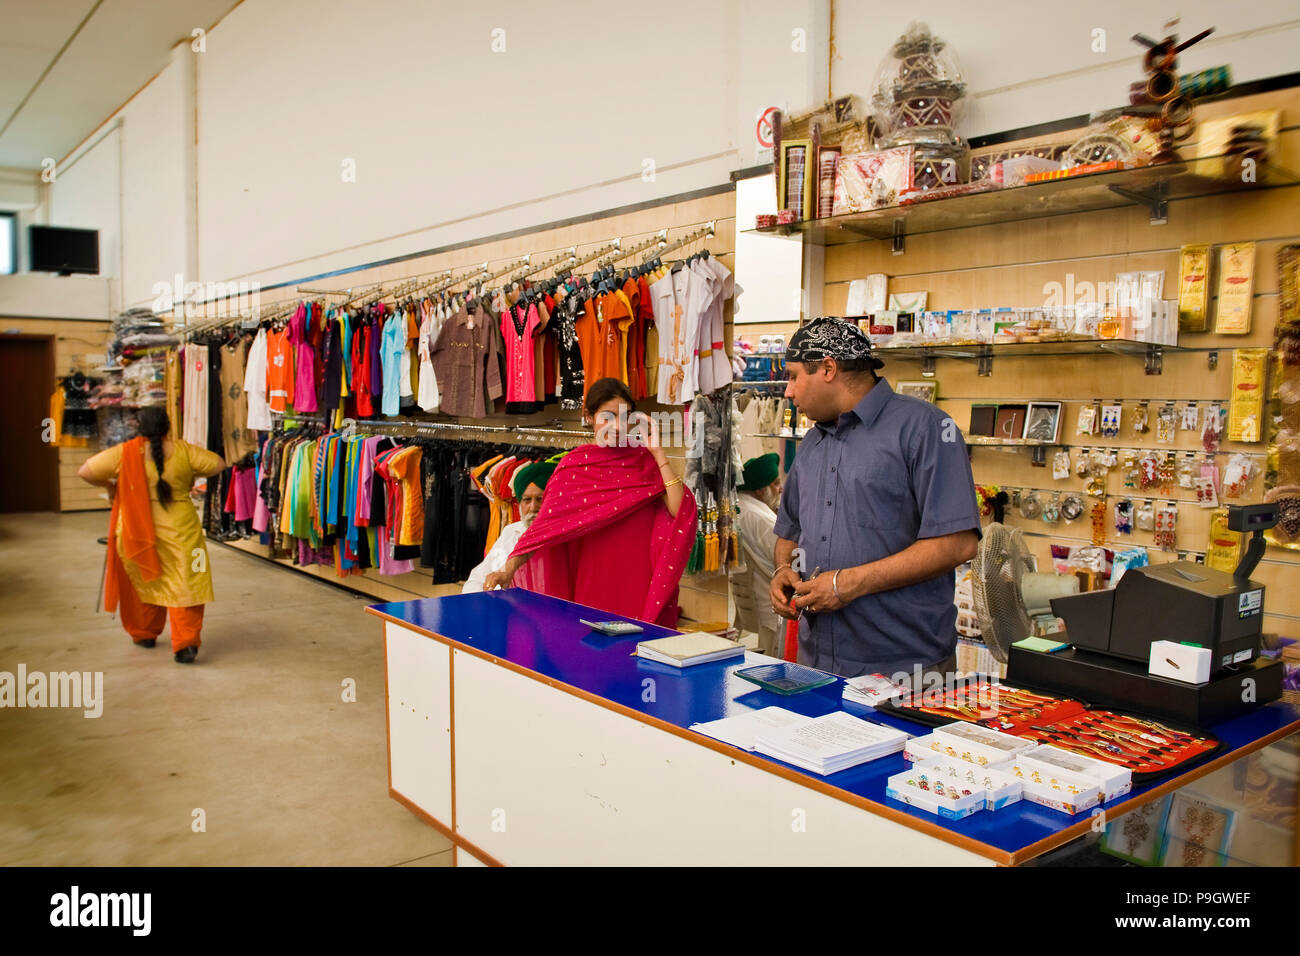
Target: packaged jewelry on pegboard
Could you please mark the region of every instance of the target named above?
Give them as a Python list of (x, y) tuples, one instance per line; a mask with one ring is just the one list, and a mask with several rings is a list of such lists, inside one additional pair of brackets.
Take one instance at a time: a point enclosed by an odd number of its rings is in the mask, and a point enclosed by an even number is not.
[(1055, 480), (1061, 480), (1066, 479), (1070, 476), (1071, 466), (1069, 451), (1062, 449), (1056, 452), (1053, 457), (1053, 462), (1052, 475)]
[(1139, 471), (1139, 488), (1146, 489), (1153, 487), (1159, 483), (1159, 476), (1160, 460), (1155, 452), (1146, 452), (1141, 457), (1138, 463)]
[(1056, 492), (1044, 503), (1042, 511), (1041, 520), (1046, 524), (1053, 525), (1057, 523), (1060, 517), (1061, 505), (1061, 496), (1059, 492)]
[(1114, 438), (1119, 436), (1122, 416), (1122, 405), (1117, 404), (1102, 406), (1101, 417), (1101, 434), (1106, 437)]
[(1208, 406), (1203, 417), (1201, 432), (1201, 439), (1205, 451), (1212, 453), (1218, 451), (1223, 429), (1223, 419), (1227, 412), (1218, 403)]
[(1202, 475), (1195, 478), (1195, 487), (1198, 505), (1204, 509), (1210, 509), (1217, 508), (1219, 503), (1215, 483), (1212, 477)]
[(1092, 530), (1092, 541), (1094, 545), (1101, 546), (1106, 542), (1106, 523), (1107, 509), (1104, 501), (1100, 500), (1095, 502), (1091, 510)]
[(1176, 503), (1168, 502), (1162, 502), (1156, 508), (1153, 536), (1154, 543), (1164, 550), (1175, 550), (1177, 545), (1177, 529), (1178, 511)]
[(1081, 478), (1087, 477), (1091, 471), (1092, 467), (1092, 450), (1088, 448), (1082, 448), (1079, 452), (1074, 464), (1075, 474)]
[(1198, 431), (1200, 427), (1200, 421), (1199, 408), (1194, 401), (1183, 406), (1182, 408), (1179, 426), (1183, 431)]
[(1083, 513), (1085, 509), (1085, 504), (1082, 497), (1074, 493), (1070, 493), (1065, 496), (1061, 503), (1061, 514), (1067, 522), (1072, 522), (1078, 519)]
[(1238, 499), (1246, 495), (1250, 487), (1256, 471), (1256, 467), (1253, 457), (1243, 453), (1235, 453), (1229, 459), (1224, 472), (1223, 481), (1223, 496), (1228, 499)]
[(1180, 458), (1177, 464), (1177, 482), (1179, 487), (1186, 489), (1191, 489), (1195, 487), (1195, 479), (1199, 470), (1196, 466), (1195, 457), (1189, 453)]
[(1135, 434), (1146, 434), (1149, 430), (1149, 403), (1145, 402), (1141, 402), (1134, 411), (1133, 420), (1133, 429)]
[(1031, 491), (1020, 496), (1019, 507), (1021, 516), (1027, 519), (1033, 519), (1039, 517), (1042, 511), (1042, 502), (1036, 492)]
[(1221, 477), (1218, 465), (1214, 456), (1208, 454), (1201, 457), (1199, 464), (1199, 477), (1210, 479), (1215, 490), (1216, 496), (1221, 495), (1222, 489)]
[(1133, 527), (1133, 502), (1129, 499), (1122, 499), (1116, 502), (1114, 509), (1115, 520), (1114, 524), (1117, 532), (1126, 535), (1131, 534)]
[(1124, 488), (1138, 488), (1139, 474), (1139, 456), (1136, 450), (1130, 449), (1123, 451), (1121, 459), (1121, 466), (1123, 473)]
[(1178, 418), (1175, 407), (1171, 405), (1166, 405), (1159, 410), (1156, 425), (1156, 441), (1163, 444), (1173, 444), (1176, 440)]
[(1135, 527), (1139, 530), (1151, 532), (1154, 529), (1155, 511), (1153, 502), (1146, 500), (1136, 505), (1133, 518)]
[(1081, 407), (1079, 411), (1076, 430), (1078, 435), (1096, 435), (1099, 413), (1097, 405), (1089, 404)]
[(1172, 490), (1177, 480), (1176, 461), (1173, 454), (1169, 452), (1161, 461), (1158, 468), (1158, 480), (1162, 493), (1169, 494)]

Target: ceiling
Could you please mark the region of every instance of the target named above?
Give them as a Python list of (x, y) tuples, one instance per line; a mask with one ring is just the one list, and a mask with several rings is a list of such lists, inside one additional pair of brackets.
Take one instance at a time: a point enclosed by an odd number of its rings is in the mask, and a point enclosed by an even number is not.
[(0, 0), (0, 167), (39, 169), (46, 156), (59, 161), (166, 65), (177, 42), (190, 39), (194, 28), (211, 29), (239, 0)]

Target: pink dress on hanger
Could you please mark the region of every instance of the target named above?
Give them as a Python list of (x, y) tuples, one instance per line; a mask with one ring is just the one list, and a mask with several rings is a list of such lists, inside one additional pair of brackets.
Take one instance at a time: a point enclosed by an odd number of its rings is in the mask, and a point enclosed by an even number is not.
[(536, 369), (533, 339), (534, 333), (540, 322), (540, 314), (534, 303), (525, 310), (520, 306), (514, 306), (502, 312), (501, 321), (501, 330), (505, 345), (507, 384), (506, 402), (534, 402), (536, 398)]

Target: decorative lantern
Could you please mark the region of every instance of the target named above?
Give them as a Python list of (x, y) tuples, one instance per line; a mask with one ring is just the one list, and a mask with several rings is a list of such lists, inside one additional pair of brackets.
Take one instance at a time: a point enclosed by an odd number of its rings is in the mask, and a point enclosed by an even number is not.
[(954, 129), (961, 114), (966, 88), (955, 52), (942, 40), (933, 36), (926, 24), (912, 23), (894, 45), (878, 71), (872, 99), (878, 150), (908, 145), (915, 148), (914, 190), (923, 190), (969, 181), (969, 147)]

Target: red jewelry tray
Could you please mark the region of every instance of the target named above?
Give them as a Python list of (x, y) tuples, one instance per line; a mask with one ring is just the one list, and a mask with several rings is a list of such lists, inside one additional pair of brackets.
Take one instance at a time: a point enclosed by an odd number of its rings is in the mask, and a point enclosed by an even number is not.
[[(1134, 784), (1143, 784), (1175, 772), (1186, 770), (1220, 750), (1223, 745), (1219, 740), (1199, 729), (1179, 725), (1167, 720), (1156, 720), (1125, 712), (1089, 708), (1086, 712), (1051, 723), (1032, 726), (1016, 735), (1069, 750), (1127, 768), (1132, 772)], [(1105, 735), (1120, 733), (1119, 739)], [(1125, 753), (1114, 753), (1115, 748)]]
[[(1085, 702), (1047, 692), (1041, 692), (1024, 685), (1013, 687), (996, 678), (990, 678), (980, 675), (980, 684), (973, 688), (968, 685), (951, 690), (921, 691), (919, 707), (900, 702), (901, 698), (894, 698), (878, 705), (876, 709), (926, 725), (936, 727), (962, 720), (1014, 735), (1036, 724), (1048, 724), (1083, 713), (1088, 709)], [(979, 715), (938, 707), (929, 707), (932, 696), (942, 694), (945, 699), (973, 704)], [(989, 686), (998, 687), (998, 699), (995, 706), (991, 695), (982, 691)], [(1034, 712), (1021, 716), (1013, 712), (1022, 704), (1029, 705)], [(1042, 706), (1034, 708), (1032, 698), (1046, 698)], [(1012, 696), (1024, 691), (1029, 696), (1013, 701)]]

